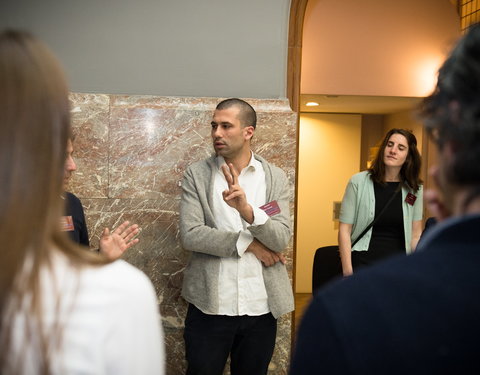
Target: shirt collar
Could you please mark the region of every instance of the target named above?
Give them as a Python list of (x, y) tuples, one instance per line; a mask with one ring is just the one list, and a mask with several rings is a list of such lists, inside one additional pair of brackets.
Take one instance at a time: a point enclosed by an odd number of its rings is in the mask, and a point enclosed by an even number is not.
[[(251, 157), (249, 163), (246, 167), (245, 170), (251, 170), (255, 171), (261, 166), (261, 162), (255, 158), (254, 154), (255, 153), (251, 152)], [(226, 163), (223, 157), (223, 156), (218, 155), (217, 157), (216, 155), (216, 162), (217, 168), (220, 172), (221, 170), (221, 166)], [(241, 173), (241, 171), (238, 172)]]

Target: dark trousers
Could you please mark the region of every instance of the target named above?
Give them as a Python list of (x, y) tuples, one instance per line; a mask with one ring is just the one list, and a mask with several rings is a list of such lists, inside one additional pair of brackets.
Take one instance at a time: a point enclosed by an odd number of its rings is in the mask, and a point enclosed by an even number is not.
[(258, 316), (237, 316), (211, 315), (205, 314), (193, 305), (189, 304), (186, 318), (184, 335), (186, 351), (186, 359), (188, 364), (187, 375), (222, 375), (229, 355), (231, 375), (262, 375), (267, 374), (268, 366), (273, 354), (275, 345), (277, 322), (271, 313)]

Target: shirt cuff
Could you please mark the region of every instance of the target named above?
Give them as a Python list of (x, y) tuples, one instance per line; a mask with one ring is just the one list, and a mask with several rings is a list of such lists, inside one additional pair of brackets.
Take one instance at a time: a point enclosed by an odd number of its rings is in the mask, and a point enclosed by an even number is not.
[(251, 207), (253, 208), (254, 220), (252, 224), (249, 225), (253, 226), (264, 225), (269, 218), (269, 216), (263, 210), (257, 207)]
[(252, 234), (247, 230), (242, 230), (237, 240), (236, 244), (238, 255), (241, 257), (245, 252), (248, 247), (253, 241), (254, 238)]

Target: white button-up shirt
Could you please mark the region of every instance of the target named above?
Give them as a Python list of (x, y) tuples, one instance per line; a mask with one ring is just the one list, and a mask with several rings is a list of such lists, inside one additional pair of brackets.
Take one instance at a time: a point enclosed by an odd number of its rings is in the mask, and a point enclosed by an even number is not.
[[(229, 188), (220, 166), (225, 164), (224, 157), (217, 156), (217, 171), (215, 175), (214, 186), (213, 210), (218, 229), (237, 232), (241, 232), (236, 244), (239, 257), (231, 258), (221, 258), (220, 265), (218, 293), (219, 303), (218, 315), (227, 315), (232, 316), (245, 315), (258, 316), (269, 312), (267, 296), (262, 270), (263, 266), (253, 253), (245, 251), (253, 240), (252, 234), (246, 229), (249, 224), (243, 220), (237, 210), (227, 205), (223, 199), (222, 192)], [(248, 166), (242, 170), (238, 178), (239, 183), (245, 192), (248, 203), (252, 206), (254, 213), (254, 222), (250, 225), (263, 225), (268, 219), (268, 215), (258, 207), (266, 203), (266, 190), (265, 173), (261, 162), (255, 159), (253, 153)]]

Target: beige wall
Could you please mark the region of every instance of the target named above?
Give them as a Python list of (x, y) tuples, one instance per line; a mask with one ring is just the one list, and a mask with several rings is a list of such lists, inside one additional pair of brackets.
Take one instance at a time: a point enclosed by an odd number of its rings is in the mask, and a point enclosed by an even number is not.
[(314, 253), (318, 247), (337, 244), (338, 223), (333, 220), (333, 201), (341, 201), (347, 182), (351, 175), (357, 172), (360, 161), (361, 116), (345, 114), (300, 114), (297, 208), (297, 228), (296, 247), (297, 251), (296, 276), (296, 293), (311, 293), (312, 268)]
[(389, 130), (393, 128), (401, 128), (411, 130), (417, 138), (417, 144), (420, 154), (422, 154), (423, 131), (423, 127), (421, 123), (415, 119), (413, 111), (404, 111), (396, 113), (385, 116), (384, 134)]
[(360, 171), (364, 170), (368, 168), (368, 162), (371, 161), (371, 148), (377, 146), (382, 139), (384, 135), (384, 129), (385, 115), (362, 115), (362, 124), (361, 147), (361, 157), (359, 169)]
[(367, 95), (394, 96), (424, 96), (432, 90), (438, 68), (452, 44), (460, 34), (460, 22), (455, 6), (448, 0), (313, 0), (309, 0), (306, 9), (303, 33), (301, 82), (301, 94)]

